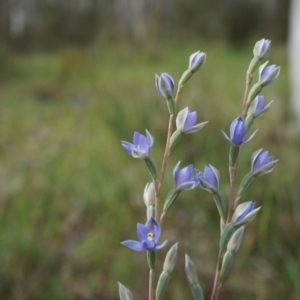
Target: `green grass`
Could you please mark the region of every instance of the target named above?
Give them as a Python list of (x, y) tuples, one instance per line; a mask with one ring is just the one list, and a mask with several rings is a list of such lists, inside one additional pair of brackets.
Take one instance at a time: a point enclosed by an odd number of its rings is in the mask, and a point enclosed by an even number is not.
[[(147, 294), (147, 269), (144, 254), (131, 252), (119, 243), (126, 239), (135, 239), (136, 222), (145, 222), (145, 212), (142, 195), (145, 184), (150, 178), (143, 163), (133, 159), (122, 150), (120, 140), (131, 140), (134, 131), (144, 132), (146, 127), (155, 137), (154, 156), (160, 166), (167, 125), (167, 108), (154, 88), (154, 74), (167, 71), (177, 80), (187, 66), (188, 56), (199, 48), (208, 54), (207, 66), (185, 86), (179, 107), (198, 111), (199, 121), (209, 120), (209, 124), (198, 134), (184, 137), (171, 156), (163, 191), (164, 197), (172, 185), (171, 170), (179, 159), (183, 164), (194, 163), (199, 170), (209, 163), (220, 169), (222, 190), (228, 193), (228, 176), (227, 165), (229, 144), (220, 134), (221, 129), (228, 132), (231, 121), (240, 114), (245, 72), (252, 55), (252, 49), (234, 49), (225, 45), (200, 42), (187, 45), (177, 43), (162, 45), (151, 44), (146, 50), (132, 45), (94, 46), (88, 49), (67, 49), (55, 54), (6, 55), (12, 65), (3, 65), (7, 73), (0, 86), (0, 230), (0, 299), (117, 299), (117, 280), (136, 292), (136, 299), (145, 299)], [(256, 125), (260, 130), (256, 137), (243, 148), (238, 182), (249, 169), (251, 153), (263, 146), (281, 160), (273, 173), (256, 180), (245, 196), (263, 207), (255, 221), (248, 226), (243, 244), (219, 299), (296, 299), (299, 294), (299, 227), (297, 220), (299, 169), (299, 141), (288, 135), (288, 89), (285, 47), (275, 45), (269, 60), (282, 66), (281, 78), (273, 85), (263, 90), (268, 102), (275, 98), (275, 103), (267, 114), (257, 120)], [(196, 264), (204, 292), (207, 298), (212, 286), (218, 243), (218, 215), (210, 195), (199, 189), (181, 195), (165, 220), (162, 239), (169, 238), (169, 246), (179, 239), (179, 259), (165, 299), (191, 299), (183, 265), (184, 252), (188, 253)], [(158, 255), (161, 263), (168, 247)]]

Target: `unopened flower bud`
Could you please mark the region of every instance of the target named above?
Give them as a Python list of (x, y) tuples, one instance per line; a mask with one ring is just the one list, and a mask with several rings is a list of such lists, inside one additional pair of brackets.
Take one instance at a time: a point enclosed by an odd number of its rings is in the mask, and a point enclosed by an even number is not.
[(234, 253), (230, 251), (227, 251), (224, 255), (222, 265), (220, 276), (220, 280), (223, 281), (228, 273), (233, 263), (234, 259)]
[(195, 72), (200, 71), (203, 67), (206, 61), (206, 54), (202, 52), (198, 51), (197, 51), (190, 56), (189, 61), (189, 70), (193, 72)]
[(258, 95), (252, 102), (249, 110), (249, 114), (254, 115), (252, 116), (257, 117), (261, 115), (267, 111), (270, 107), (273, 102), (272, 100), (268, 105), (265, 105), (264, 96), (260, 95)]
[(251, 160), (252, 162), (251, 171), (253, 175), (258, 176), (264, 175), (269, 173), (272, 172), (278, 160), (275, 160), (273, 156), (269, 156), (269, 152), (262, 149), (260, 149), (252, 154)]
[(186, 253), (185, 258), (185, 269), (188, 280), (190, 284), (198, 283), (198, 279), (195, 266), (194, 264), (188, 255)]
[(267, 62), (259, 67), (259, 84), (263, 87), (264, 87), (271, 84), (278, 78), (280, 71), (280, 67), (273, 65), (267, 66), (268, 62), (267, 60)]
[(163, 97), (167, 99), (172, 97), (174, 92), (174, 82), (171, 76), (166, 73), (162, 73), (161, 76), (156, 75), (155, 77), (155, 81), (157, 90)]
[(118, 282), (119, 290), (119, 292), (120, 300), (133, 300), (133, 296), (130, 290), (125, 287), (125, 286)]
[(176, 120), (176, 124), (177, 130), (183, 132), (181, 133), (188, 134), (193, 133), (199, 131), (208, 122), (204, 122), (196, 125), (197, 117), (197, 112), (195, 111), (193, 112), (189, 111), (188, 107), (186, 107), (178, 113)]
[(146, 206), (156, 205), (155, 204), (155, 187), (152, 181), (151, 183), (147, 183), (144, 190), (143, 198)]
[(247, 201), (249, 202), (242, 203), (238, 205), (232, 217), (232, 223), (234, 223), (235, 227), (237, 227), (245, 225), (252, 221), (254, 219), (261, 207), (255, 209), (255, 203), (251, 202), (253, 201)]
[(256, 43), (254, 47), (253, 52), (254, 56), (260, 59), (261, 60), (265, 58), (269, 55), (271, 48), (271, 41), (266, 39), (262, 39)]
[(245, 226), (242, 226), (234, 232), (229, 241), (227, 245), (227, 250), (232, 252), (235, 253), (237, 252), (241, 244), (243, 238)]
[(165, 262), (164, 260), (163, 270), (165, 271), (172, 272), (175, 266), (177, 257), (178, 243), (175, 243), (170, 249), (166, 255)]

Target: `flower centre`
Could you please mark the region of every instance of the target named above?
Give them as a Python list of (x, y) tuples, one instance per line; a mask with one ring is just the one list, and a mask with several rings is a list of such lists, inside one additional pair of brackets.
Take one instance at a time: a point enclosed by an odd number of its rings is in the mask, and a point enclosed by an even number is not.
[(154, 233), (153, 232), (149, 232), (147, 236), (149, 240), (153, 240), (154, 236)]

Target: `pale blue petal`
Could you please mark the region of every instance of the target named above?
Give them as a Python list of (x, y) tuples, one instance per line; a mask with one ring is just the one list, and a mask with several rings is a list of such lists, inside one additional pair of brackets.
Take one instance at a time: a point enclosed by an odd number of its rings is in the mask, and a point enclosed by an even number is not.
[(134, 146), (134, 145), (128, 142), (124, 141), (122, 141), (122, 146), (124, 149), (128, 154), (132, 155), (132, 152), (135, 147)]
[(165, 241), (161, 243), (156, 245), (155, 250), (158, 250), (162, 248), (167, 244), (168, 240)]
[(143, 246), (141, 242), (136, 241), (132, 240), (128, 240), (121, 243), (121, 244), (128, 247), (129, 248), (135, 251), (144, 251), (146, 250)]
[(178, 171), (176, 186), (178, 187), (180, 185), (191, 180), (193, 176), (193, 165), (191, 164), (187, 166)]
[(153, 241), (147, 240), (143, 240), (141, 243), (143, 248), (146, 250), (153, 250), (155, 247), (155, 242)]
[(148, 238), (149, 229), (144, 225), (139, 223), (137, 225), (137, 234), (140, 240), (140, 241), (145, 240)]
[(183, 129), (186, 130), (187, 130), (196, 124), (197, 118), (197, 113), (196, 111), (194, 112), (188, 112), (187, 117), (186, 117)]

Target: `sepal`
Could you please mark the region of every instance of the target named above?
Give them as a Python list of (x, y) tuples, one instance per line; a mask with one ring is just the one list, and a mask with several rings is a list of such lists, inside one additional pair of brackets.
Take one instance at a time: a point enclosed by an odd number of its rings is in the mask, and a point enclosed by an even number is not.
[(183, 135), (182, 131), (178, 130), (176, 130), (172, 135), (170, 141), (169, 151), (172, 151), (177, 144), (179, 142)]
[(191, 290), (194, 300), (204, 300), (204, 298), (202, 290), (200, 285), (199, 284), (195, 266), (193, 262), (192, 262), (190, 258), (186, 253), (185, 258), (185, 269), (188, 280), (189, 281)]
[(229, 251), (227, 251), (224, 256), (223, 259), (221, 271), (220, 276), (221, 283), (224, 280), (230, 269), (232, 265), (234, 260), (234, 256), (233, 252)]
[(192, 71), (188, 69), (188, 70), (185, 71), (182, 75), (180, 79), (179, 84), (182, 84), (183, 85), (192, 77), (193, 73)]
[(195, 266), (191, 259), (190, 258), (186, 253), (185, 255), (185, 269), (187, 277), (188, 280), (191, 285), (197, 283), (198, 283), (198, 279)]
[(178, 243), (175, 243), (169, 250), (166, 256), (163, 267), (163, 270), (159, 278), (156, 290), (156, 300), (158, 300), (162, 299), (162, 297), (167, 287), (170, 280), (171, 274), (174, 268), (176, 263), (177, 255)]
[(145, 162), (150, 173), (153, 179), (157, 179), (157, 167), (155, 161), (152, 157), (145, 159)]
[(251, 74), (252, 75), (254, 71), (258, 68), (260, 63), (260, 59), (258, 57), (254, 57), (251, 61), (248, 68), (247, 72)]
[(166, 100), (169, 112), (170, 115), (174, 115), (176, 112), (176, 106), (175, 101), (173, 97), (168, 97), (170, 98), (166, 98)]
[(231, 167), (234, 167), (236, 163), (239, 153), (239, 150), (241, 148), (232, 144), (231, 145), (229, 155), (229, 163)]
[(154, 270), (155, 268), (157, 255), (157, 251), (149, 251), (149, 249), (146, 253), (148, 265), (150, 270)]
[(221, 252), (223, 252), (227, 246), (228, 243), (235, 230), (236, 230), (235, 226), (236, 225), (232, 222), (228, 224), (224, 229), (220, 239), (220, 247), (219, 247)]
[(162, 271), (162, 273), (161, 273), (157, 284), (156, 293), (156, 300), (161, 300), (169, 283), (171, 274), (167, 271)]
[(203, 292), (202, 291), (201, 287), (199, 283), (195, 283), (190, 286), (191, 290), (194, 300), (204, 300)]
[(167, 196), (167, 197), (164, 203), (163, 210), (163, 214), (165, 214), (169, 209), (175, 201), (179, 195), (180, 193), (181, 192), (174, 189), (172, 189)]
[(255, 98), (261, 91), (263, 87), (263, 86), (258, 82), (254, 84), (251, 89), (248, 96), (248, 102), (252, 102)]
[(225, 221), (227, 217), (227, 207), (224, 195), (221, 190), (217, 190), (219, 191), (213, 193), (213, 197), (219, 213), (222, 220), (225, 222)]
[(154, 218), (155, 214), (155, 205), (150, 205), (148, 206), (147, 207), (147, 214), (146, 212), (147, 219), (149, 219)]
[(227, 245), (227, 251), (232, 251), (230, 252), (236, 253), (240, 247), (241, 243), (242, 243), (245, 227), (246, 226), (242, 226), (234, 232), (229, 241)]
[(252, 173), (248, 173), (243, 179), (241, 183), (240, 184), (239, 189), (238, 187), (237, 197), (241, 197), (247, 190), (255, 178), (255, 175)]
[(165, 260), (163, 266), (163, 270), (165, 271), (172, 272), (175, 266), (177, 258), (178, 244), (178, 242), (171, 247), (166, 255)]

